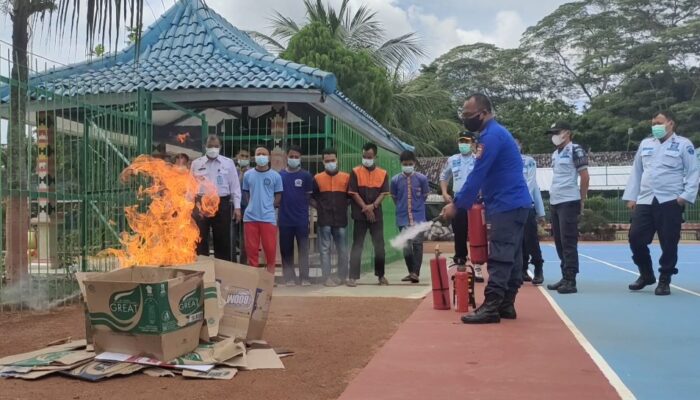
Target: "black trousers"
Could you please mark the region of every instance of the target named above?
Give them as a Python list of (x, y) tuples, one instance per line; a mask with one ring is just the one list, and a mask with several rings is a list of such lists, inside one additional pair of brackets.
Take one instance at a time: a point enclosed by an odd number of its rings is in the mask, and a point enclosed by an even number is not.
[(360, 279), (362, 252), (367, 231), (369, 230), (372, 240), (374, 251), (374, 263), (375, 275), (380, 278), (384, 276), (385, 272), (385, 246), (383, 232), (383, 221), (381, 220), (371, 223), (361, 220), (354, 220), (353, 241), (350, 259), (350, 266), (349, 279)]
[(212, 232), (214, 251), (214, 256), (219, 259), (229, 261), (233, 260), (233, 251), (232, 240), (236, 233), (232, 228), (232, 208), (230, 196), (220, 198), (219, 208), (216, 214), (212, 217), (205, 217), (197, 210), (194, 211), (195, 219), (200, 231), (200, 241), (197, 247), (197, 255), (210, 256), (209, 238), (210, 228)]
[(678, 243), (680, 239), (681, 226), (683, 222), (684, 207), (678, 204), (676, 200), (660, 203), (654, 198), (652, 205), (637, 205), (634, 210), (629, 233), (629, 240), (633, 261), (637, 265), (642, 276), (654, 276), (653, 265), (648, 245), (652, 242), (655, 233), (657, 232), (662, 252), (659, 262), (659, 273), (673, 275), (679, 273), (676, 267), (677, 261)]
[(563, 276), (570, 275), (576, 275), (579, 271), (579, 261), (577, 245), (578, 243), (578, 221), (581, 210), (581, 203), (578, 199), (577, 201), (565, 202), (551, 206), (551, 217), (552, 231), (555, 241), (557, 253), (561, 262), (561, 267)]
[(536, 217), (536, 212), (534, 208), (530, 208), (524, 228), (523, 241), (523, 270), (527, 270), (528, 264), (532, 263), (535, 266), (543, 267), (542, 266), (544, 262), (539, 242), (537, 222)]
[(466, 260), (468, 255), (468, 249), (467, 245), (468, 237), (468, 210), (458, 208), (456, 216), (452, 221), (452, 227), (454, 236), (455, 258), (460, 258)]
[(489, 253), (487, 266), (488, 274), (488, 282), (485, 289), (485, 297), (504, 297), (506, 293), (516, 293), (522, 284), (522, 245), (524, 226), (528, 216), (528, 208), (519, 208), (509, 211), (487, 215), (487, 221), (491, 226), (489, 234)]

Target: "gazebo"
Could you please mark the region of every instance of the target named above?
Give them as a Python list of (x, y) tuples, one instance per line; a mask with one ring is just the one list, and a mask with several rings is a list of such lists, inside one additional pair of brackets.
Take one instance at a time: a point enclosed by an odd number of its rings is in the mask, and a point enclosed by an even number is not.
[[(36, 131), (38, 155), (29, 161), (32, 174), (26, 189), (36, 241), (29, 271), (45, 265), (45, 270), (81, 265), (83, 269), (95, 269), (91, 256), (103, 249), (117, 244), (118, 233), (125, 229), (123, 207), (133, 202), (135, 186), (123, 187), (117, 183), (118, 174), (136, 155), (147, 153), (201, 155), (203, 142), (207, 134), (219, 135), (223, 143), (222, 154), (233, 157), (238, 150), (264, 144), (273, 149), (273, 161), (291, 143), (301, 145), (305, 152), (302, 165), (313, 173), (321, 169), (320, 152), (326, 146), (338, 148), (341, 169), (348, 170), (359, 163), (362, 143), (370, 140), (380, 146), (379, 162), (392, 173), (399, 172), (398, 152), (412, 147), (400, 141), (371, 116), (342, 94), (333, 74), (276, 57), (199, 0), (180, 0), (145, 31), (138, 41), (122, 51), (66, 67), (33, 73), (30, 78), (27, 123)], [(6, 78), (0, 82), (0, 117), (9, 116), (9, 87), (14, 81)], [(394, 231), (394, 209), (388, 200), (385, 209), (386, 230)], [(388, 251), (388, 257), (399, 255)]]

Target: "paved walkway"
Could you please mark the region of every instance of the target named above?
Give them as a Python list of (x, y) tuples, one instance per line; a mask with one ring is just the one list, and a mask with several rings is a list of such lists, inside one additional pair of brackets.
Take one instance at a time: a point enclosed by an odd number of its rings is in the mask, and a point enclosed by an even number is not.
[[(382, 347), (371, 361), (349, 385), (339, 400), (442, 399), (462, 398), (470, 399), (615, 399), (619, 396), (596, 365), (570, 332), (538, 289), (528, 284), (523, 289), (518, 300), (518, 319), (491, 325), (471, 326), (461, 324), (457, 312), (432, 310), (432, 297), (426, 298), (419, 307), (399, 328), (393, 337)], [(484, 284), (478, 284), (477, 291), (480, 297)]]

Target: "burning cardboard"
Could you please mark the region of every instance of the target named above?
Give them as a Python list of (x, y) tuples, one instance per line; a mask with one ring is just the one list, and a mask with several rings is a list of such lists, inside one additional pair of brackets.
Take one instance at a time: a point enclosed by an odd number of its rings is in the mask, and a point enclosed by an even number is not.
[(204, 300), (202, 277), (205, 273), (167, 268), (131, 267), (88, 278), (85, 282), (86, 298), (95, 349), (97, 353), (108, 352), (143, 355), (162, 360), (171, 360), (189, 352), (197, 347), (203, 320), (203, 306)]

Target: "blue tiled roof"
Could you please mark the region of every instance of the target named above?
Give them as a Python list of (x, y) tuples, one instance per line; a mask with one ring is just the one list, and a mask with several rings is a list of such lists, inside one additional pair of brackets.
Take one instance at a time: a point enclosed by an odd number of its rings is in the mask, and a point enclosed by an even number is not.
[(278, 58), (272, 55), (243, 32), (234, 27), (200, 0), (181, 0), (144, 32), (139, 44), (140, 55), (136, 57), (137, 47), (133, 45), (114, 56), (95, 61), (78, 64), (31, 77), (32, 86), (50, 89), (60, 95), (65, 95), (133, 92), (140, 88), (153, 91), (200, 88), (317, 89), (331, 95), (336, 89), (336, 79), (333, 74)]

